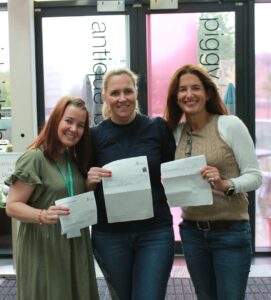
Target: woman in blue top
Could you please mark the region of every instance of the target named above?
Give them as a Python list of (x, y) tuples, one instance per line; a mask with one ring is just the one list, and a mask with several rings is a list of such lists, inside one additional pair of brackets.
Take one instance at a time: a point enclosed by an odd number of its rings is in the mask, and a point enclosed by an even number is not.
[[(137, 112), (137, 76), (128, 69), (123, 68), (111, 70), (105, 75), (103, 83), (103, 98), (105, 102), (108, 118), (97, 126), (91, 129), (94, 161), (88, 175), (88, 182), (90, 187), (95, 188), (95, 196), (97, 201), (98, 217), (98, 223), (93, 227), (92, 234), (94, 254), (103, 272), (109, 286), (113, 299), (126, 300), (161, 300), (165, 298), (167, 283), (170, 273), (174, 256), (174, 235), (172, 225), (172, 218), (163, 187), (161, 181), (160, 164), (174, 159), (175, 145), (174, 139), (165, 122), (162, 118), (150, 118)], [(109, 171), (101, 167), (108, 163), (117, 160), (138, 156), (147, 156), (153, 200), (154, 217), (144, 220), (113, 223), (108, 223), (105, 206), (102, 182), (102, 177), (115, 176)]]

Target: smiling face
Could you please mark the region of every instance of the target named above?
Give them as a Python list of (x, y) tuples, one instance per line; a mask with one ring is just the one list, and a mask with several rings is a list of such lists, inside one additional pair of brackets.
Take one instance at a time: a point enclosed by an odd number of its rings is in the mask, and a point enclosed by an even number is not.
[(137, 90), (135, 86), (134, 82), (131, 77), (127, 74), (123, 73), (124, 74), (113, 75), (109, 78), (107, 84), (106, 89), (103, 95), (105, 101), (110, 110), (111, 114), (111, 118), (114, 123), (121, 124), (127, 124), (131, 122), (134, 118), (136, 114), (136, 108)]
[(84, 128), (86, 120), (87, 115), (86, 111), (73, 105), (68, 105), (62, 117), (58, 126), (57, 134), (60, 141), (63, 146), (63, 150), (67, 147), (71, 147), (77, 144), (81, 138), (84, 132)]
[(188, 73), (181, 76), (179, 80), (179, 86), (177, 96), (178, 105), (188, 118), (190, 117), (197, 116), (205, 115), (207, 112), (206, 107), (206, 103), (209, 99), (208, 95), (202, 83), (199, 78), (195, 74)]

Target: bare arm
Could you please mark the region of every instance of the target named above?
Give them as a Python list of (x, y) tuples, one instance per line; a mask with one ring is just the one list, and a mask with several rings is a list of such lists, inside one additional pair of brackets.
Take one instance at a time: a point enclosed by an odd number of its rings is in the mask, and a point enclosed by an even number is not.
[(34, 223), (53, 224), (57, 223), (58, 219), (59, 219), (59, 215), (69, 215), (69, 209), (59, 206), (51, 206), (47, 209), (42, 210), (30, 206), (27, 203), (35, 188), (35, 186), (26, 184), (19, 180), (15, 180), (17, 181), (13, 184), (12, 184), (9, 190), (7, 201), (6, 211), (7, 215), (25, 223)]

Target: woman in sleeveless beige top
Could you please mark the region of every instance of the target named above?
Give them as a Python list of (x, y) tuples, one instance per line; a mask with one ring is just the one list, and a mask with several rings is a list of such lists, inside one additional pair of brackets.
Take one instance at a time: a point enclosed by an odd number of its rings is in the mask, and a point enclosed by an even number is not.
[(180, 226), (180, 233), (187, 266), (199, 300), (240, 300), (245, 299), (245, 292), (251, 263), (252, 251), (251, 229), (249, 221), (247, 192), (257, 189), (261, 184), (261, 175), (258, 165), (253, 142), (244, 123), (238, 117), (228, 115), (227, 109), (218, 93), (218, 89), (208, 73), (203, 68), (192, 65), (185, 65), (177, 70), (172, 77), (169, 85), (165, 118), (175, 135), (177, 147), (175, 159), (204, 154), (208, 165), (201, 170), (201, 177), (211, 185), (213, 197), (213, 204), (209, 205), (182, 207), (182, 222)]

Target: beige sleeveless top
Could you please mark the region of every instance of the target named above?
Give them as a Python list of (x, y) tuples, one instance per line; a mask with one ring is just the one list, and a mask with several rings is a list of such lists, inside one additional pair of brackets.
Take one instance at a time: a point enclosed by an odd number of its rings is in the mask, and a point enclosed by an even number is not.
[[(201, 129), (192, 131), (192, 147), (191, 156), (205, 154), (207, 165), (216, 167), (219, 171), (222, 179), (229, 179), (237, 177), (241, 174), (240, 173), (233, 151), (224, 141), (221, 137), (218, 130), (218, 115), (211, 115), (211, 116), (207, 124)], [(223, 192), (213, 190), (213, 199), (214, 203), (209, 205), (182, 207), (182, 218), (188, 220), (203, 221), (212, 220), (249, 220), (248, 207), (247, 193), (240, 193), (229, 196), (225, 196)], [(190, 129), (187, 124), (185, 124), (181, 135), (179, 144), (176, 151), (175, 159), (184, 158), (185, 156), (187, 142), (186, 141), (187, 133)]]

